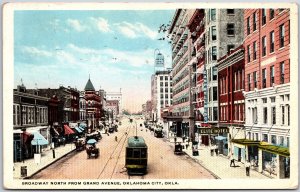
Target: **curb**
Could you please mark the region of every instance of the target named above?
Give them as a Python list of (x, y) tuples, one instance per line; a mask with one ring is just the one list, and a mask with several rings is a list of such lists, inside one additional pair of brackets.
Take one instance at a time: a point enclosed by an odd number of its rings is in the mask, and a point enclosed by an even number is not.
[(194, 161), (200, 165), (206, 170), (213, 176), (216, 178), (214, 179), (221, 179), (219, 176), (210, 170), (205, 166), (201, 163), (200, 162), (198, 159), (194, 158), (189, 155), (184, 151), (183, 151), (185, 155), (186, 155), (190, 158), (194, 160)]
[(29, 176), (22, 178), (19, 179), (31, 179), (31, 177), (32, 177), (48, 167), (64, 157), (68, 155), (76, 150), (76, 148), (74, 148), (74, 149), (70, 151), (58, 158), (57, 158), (53, 161), (46, 165), (40, 169), (33, 173)]

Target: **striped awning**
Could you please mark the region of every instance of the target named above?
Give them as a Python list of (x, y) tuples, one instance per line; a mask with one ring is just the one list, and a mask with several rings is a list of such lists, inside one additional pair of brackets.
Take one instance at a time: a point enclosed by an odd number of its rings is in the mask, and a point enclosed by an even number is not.
[(76, 133), (67, 125), (64, 125), (65, 135), (68, 135)]

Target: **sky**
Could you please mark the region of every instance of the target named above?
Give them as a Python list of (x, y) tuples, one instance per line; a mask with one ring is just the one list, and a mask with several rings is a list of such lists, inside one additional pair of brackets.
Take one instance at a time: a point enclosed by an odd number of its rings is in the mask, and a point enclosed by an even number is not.
[(157, 31), (162, 24), (167, 24), (172, 20), (175, 10), (115, 10), (79, 11), (75, 10), (65, 11), (58, 11), (50, 10), (36, 11), (28, 10), (26, 11), (14, 11), (14, 87), (16, 88), (22, 81), (27, 88), (57, 88), (61, 85), (66, 87), (70, 86), (79, 90), (83, 90), (88, 80), (89, 76), (96, 90), (103, 89), (107, 92), (114, 92), (122, 89), (123, 101), (123, 108), (133, 112), (140, 111), (142, 104), (151, 99), (151, 75), (154, 71), (154, 55), (155, 49), (159, 49), (165, 58), (165, 67), (171, 67), (171, 48), (169, 42), (157, 40), (167, 35)]

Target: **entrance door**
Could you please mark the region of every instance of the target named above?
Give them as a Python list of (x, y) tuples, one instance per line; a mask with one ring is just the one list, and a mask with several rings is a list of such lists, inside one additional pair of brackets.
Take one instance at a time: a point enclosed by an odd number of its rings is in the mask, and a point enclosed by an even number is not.
[(241, 162), (241, 158), (242, 156), (241, 152), (241, 148), (238, 148), (238, 162)]
[(22, 161), (22, 154), (21, 145), (21, 141), (19, 140), (15, 140), (14, 143), (14, 162), (18, 162)]

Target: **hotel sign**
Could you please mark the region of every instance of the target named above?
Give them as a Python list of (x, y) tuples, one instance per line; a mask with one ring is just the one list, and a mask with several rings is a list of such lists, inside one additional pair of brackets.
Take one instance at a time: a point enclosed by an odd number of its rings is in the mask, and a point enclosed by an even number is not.
[(227, 128), (200, 128), (199, 130), (199, 134), (218, 134), (225, 133), (229, 133), (229, 129)]

